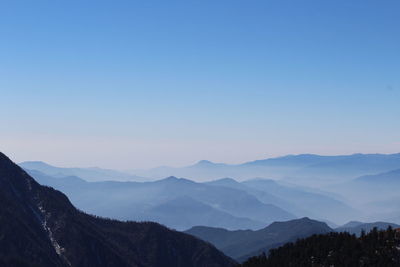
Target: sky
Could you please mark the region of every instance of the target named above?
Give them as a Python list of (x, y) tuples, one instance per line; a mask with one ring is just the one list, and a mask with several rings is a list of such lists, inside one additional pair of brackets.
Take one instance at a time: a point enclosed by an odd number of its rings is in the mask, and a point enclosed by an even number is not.
[(218, 162), (235, 163), (289, 154), (312, 153), (328, 155), (360, 153), (400, 153), (400, 36), (399, 1), (340, 0), (332, 1), (309, 0), (297, 1), (236, 0), (162, 1), (30, 1), (8, 0), (0, 2), (0, 150), (15, 161), (40, 160), (59, 166), (95, 166), (120, 169), (148, 168), (162, 165), (183, 166), (205, 159)]

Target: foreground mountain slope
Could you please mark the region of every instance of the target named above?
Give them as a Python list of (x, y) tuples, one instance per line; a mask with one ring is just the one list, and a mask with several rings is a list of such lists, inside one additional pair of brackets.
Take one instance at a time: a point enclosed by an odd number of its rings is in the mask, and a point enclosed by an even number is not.
[(122, 222), (94, 217), (81, 212), (74, 208), (65, 195), (51, 188), (41, 186), (19, 167), (13, 163), (4, 155), (0, 153), (0, 225), (0, 263), (4, 265), (37, 266), (231, 266), (234, 262), (212, 246), (186, 234), (170, 230), (156, 223), (146, 223)]
[(295, 241), (296, 239), (309, 236), (313, 234), (326, 233), (333, 230), (324, 223), (305, 218), (284, 222), (275, 222), (267, 227), (257, 231), (245, 230), (229, 231), (225, 229), (198, 226), (200, 227), (194, 227), (186, 232), (213, 244), (227, 255), (228, 255), (240, 261), (244, 260), (251, 256), (257, 255), (262, 252), (281, 245), (287, 242)]
[(360, 266), (372, 266), (393, 267), (400, 266), (400, 236), (391, 229), (384, 231), (379, 231), (375, 229), (368, 234), (359, 238), (348, 233), (331, 233), (323, 235), (314, 235), (305, 239), (299, 240), (295, 243), (289, 243), (277, 249), (271, 250), (269, 255), (263, 254), (259, 256), (251, 258), (241, 265), (241, 267), (291, 267), (295, 266), (302, 267), (314, 266), (318, 267), (329, 266), (342, 266), (347, 267)]

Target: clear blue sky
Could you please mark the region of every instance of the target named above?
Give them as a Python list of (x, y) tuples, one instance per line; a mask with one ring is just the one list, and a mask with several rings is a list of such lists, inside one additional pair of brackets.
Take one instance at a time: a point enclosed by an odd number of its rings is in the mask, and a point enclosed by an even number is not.
[(0, 149), (17, 161), (42, 160), (61, 166), (96, 166), (127, 169), (163, 165), (186, 165), (202, 159), (232, 163), (293, 153), (346, 154), (358, 152), (394, 153), (400, 151), (400, 1), (337, 0), (333, 1), (266, 1), (223, 0), (181, 1), (27, 1), (10, 0), (0, 2)]

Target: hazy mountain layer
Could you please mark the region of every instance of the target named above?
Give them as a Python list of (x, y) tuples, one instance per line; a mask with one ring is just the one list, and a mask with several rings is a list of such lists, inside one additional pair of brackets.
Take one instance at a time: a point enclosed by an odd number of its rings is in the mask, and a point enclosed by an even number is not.
[[(275, 205), (263, 203), (253, 196), (244, 191), (231, 188), (215, 186), (193, 182), (189, 180), (170, 177), (159, 181), (142, 183), (130, 182), (86, 182), (76, 177), (54, 178), (35, 171), (29, 171), (32, 176), (42, 184), (51, 186), (66, 193), (74, 204), (81, 209), (92, 214), (125, 220), (156, 220), (176, 229), (185, 230), (196, 225), (203, 225), (218, 226), (230, 229), (258, 229), (276, 220), (287, 220), (296, 217)], [(176, 198), (188, 197), (192, 200), (184, 204), (182, 202), (178, 208)], [(200, 219), (198, 213), (200, 209), (203, 213), (203, 218)], [(171, 213), (165, 211), (170, 209)], [(198, 221), (193, 219), (198, 217)]]
[(330, 190), (342, 195), (347, 201), (360, 210), (364, 211), (364, 216), (359, 220), (376, 221), (388, 221), (400, 223), (400, 198), (399, 194), (400, 190), (400, 170), (397, 169), (392, 171), (370, 175), (363, 176), (356, 178), (344, 183), (340, 183), (334, 186), (327, 187), (326, 190)]
[(46, 163), (39, 161), (27, 161), (19, 164), (22, 168), (26, 169), (39, 171), (50, 176), (54, 177), (77, 176), (87, 181), (124, 181), (145, 181), (149, 179), (118, 171), (106, 169), (96, 168), (65, 168), (55, 167)]
[(149, 220), (157, 222), (179, 230), (186, 230), (196, 225), (219, 227), (224, 227), (227, 229), (236, 229), (240, 226), (241, 229), (259, 229), (265, 226), (264, 223), (255, 221), (247, 218), (236, 217), (226, 212), (221, 211), (187, 196), (178, 197), (157, 206), (147, 211), (145, 217)]
[(300, 216), (308, 216), (322, 220), (328, 220), (339, 224), (361, 216), (359, 212), (343, 202), (329, 196), (317, 193), (305, 191), (300, 188), (292, 186), (284, 186), (272, 180), (260, 179), (254, 179), (242, 182), (244, 185), (253, 189), (265, 192), (272, 195), (277, 196), (292, 204), (295, 207), (282, 206)]

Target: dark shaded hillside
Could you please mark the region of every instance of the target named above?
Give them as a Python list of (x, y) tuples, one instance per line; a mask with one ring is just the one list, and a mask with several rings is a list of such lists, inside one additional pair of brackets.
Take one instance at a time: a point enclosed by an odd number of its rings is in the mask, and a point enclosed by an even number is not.
[(94, 217), (81, 212), (74, 208), (65, 195), (51, 188), (41, 186), (37, 183), (24, 171), (12, 162), (4, 155), (0, 153), (0, 264), (15, 266), (179, 266), (231, 266), (234, 262), (212, 246), (189, 235), (170, 230), (156, 223), (121, 222)]
[(252, 256), (258, 255), (262, 252), (279, 246), (287, 242), (295, 241), (296, 239), (309, 236), (315, 234), (327, 233), (333, 230), (324, 223), (306, 218), (282, 222), (275, 222), (270, 225), (269, 226), (257, 231), (245, 230), (229, 231), (225, 229), (198, 226), (200, 227), (194, 227), (186, 232), (213, 244), (227, 255), (228, 255), (240, 261), (243, 261)]
[(359, 238), (348, 233), (331, 233), (324, 235), (314, 235), (308, 238), (299, 240), (295, 243), (289, 243), (279, 248), (271, 250), (268, 257), (264, 254), (251, 258), (239, 267), (284, 267), (288, 266), (305, 267), (313, 266), (317, 267), (328, 266), (355, 267), (356, 266), (376, 266), (389, 267), (400, 266), (400, 237), (390, 228), (386, 231), (378, 231), (376, 228), (368, 234)]

